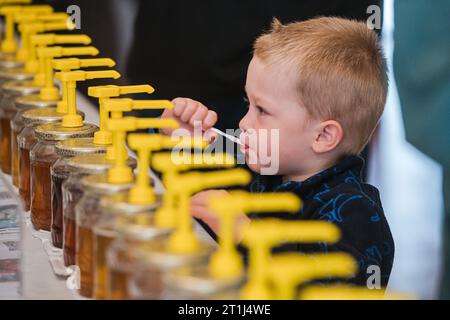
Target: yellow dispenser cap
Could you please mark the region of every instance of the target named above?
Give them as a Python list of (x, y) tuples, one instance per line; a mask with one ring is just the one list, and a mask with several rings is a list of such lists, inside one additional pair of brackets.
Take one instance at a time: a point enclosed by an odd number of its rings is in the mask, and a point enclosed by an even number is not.
[[(155, 225), (162, 228), (172, 229), (176, 227), (177, 219), (177, 209), (176, 202), (178, 196), (176, 190), (177, 178), (180, 172), (192, 169), (211, 168), (230, 168), (235, 166), (235, 158), (231, 155), (227, 153), (221, 153), (207, 154), (201, 153), (183, 152), (183, 158), (181, 159), (173, 152), (158, 153), (154, 155), (152, 162), (152, 167), (156, 170), (162, 173), (162, 181), (165, 187), (165, 190), (161, 206), (157, 210), (155, 214)], [(183, 148), (183, 146), (177, 145), (172, 148)], [(205, 144), (202, 149), (208, 147)], [(184, 157), (186, 153), (188, 157)]]
[(112, 119), (108, 120), (106, 125), (108, 130), (112, 132), (113, 136), (113, 147), (115, 155), (114, 160), (114, 166), (108, 171), (108, 182), (115, 184), (131, 183), (133, 179), (132, 169), (126, 165), (126, 163), (128, 156), (125, 144), (126, 136), (126, 132), (133, 131), (140, 129), (157, 128), (178, 128), (179, 126), (178, 122), (173, 119), (163, 119), (126, 117), (121, 119)]
[(270, 193), (254, 194), (242, 191), (233, 191), (224, 196), (215, 196), (210, 199), (209, 207), (220, 219), (220, 229), (218, 236), (219, 248), (211, 257), (209, 264), (209, 269), (212, 276), (219, 278), (231, 278), (238, 277), (243, 273), (244, 269), (242, 260), (234, 244), (233, 233), (235, 219), (241, 214), (258, 213), (289, 212), (295, 213), (300, 209), (301, 201), (296, 195), (289, 193)]
[[(51, 33), (47, 33), (45, 34), (35, 34), (30, 37), (30, 45), (29, 56), (27, 61), (25, 65), (25, 71), (32, 73), (38, 73), (40, 65), (37, 56), (37, 47), (44, 47), (57, 44), (82, 44), (87, 45), (91, 43), (92, 41), (90, 37), (86, 35), (59, 35)], [(41, 80), (36, 80), (41, 82), (43, 85), (44, 81), (44, 68), (41, 73)]]
[[(121, 119), (124, 112), (129, 112), (133, 110), (156, 109), (173, 109), (174, 105), (170, 101), (166, 100), (136, 100), (124, 98), (119, 99), (103, 99), (102, 103), (104, 121), (108, 121), (108, 113), (111, 119)], [(114, 149), (111, 145), (107, 150), (106, 158), (113, 161), (115, 156)], [(99, 124), (102, 126), (102, 123)]]
[[(107, 58), (82, 59), (76, 58), (66, 58), (64, 59), (54, 59), (52, 62), (53, 69), (57, 70), (61, 72), (67, 72), (83, 68), (92, 67), (114, 67), (116, 64), (114, 60)], [(62, 99), (58, 102), (57, 107), (57, 111), (63, 110), (67, 110), (67, 96), (68, 98), (67, 86), (63, 85), (61, 89), (62, 93)]]
[[(31, 36), (36, 33), (52, 30), (60, 30), (73, 29), (73, 27), (70, 23), (69, 15), (65, 13), (56, 13), (44, 14), (33, 12), (23, 12), (15, 15), (15, 20), (19, 25), (18, 29), (21, 34), (21, 44), (16, 56), (16, 60), (24, 62), (30, 58), (31, 50)], [(37, 22), (47, 22), (50, 24), (44, 24), (44, 30), (35, 27)]]
[(67, 113), (63, 116), (62, 123), (62, 127), (68, 127), (72, 128), (77, 127), (81, 127), (83, 124), (82, 117), (77, 113), (76, 98), (76, 92), (77, 82), (95, 79), (103, 79), (107, 78), (118, 79), (121, 75), (116, 71), (112, 70), (94, 71), (86, 71), (76, 70), (78, 71), (60, 72), (56, 73), (55, 78), (63, 83), (63, 89), (67, 90)]
[(130, 148), (137, 151), (139, 162), (136, 184), (131, 188), (129, 195), (129, 202), (136, 204), (150, 204), (155, 202), (156, 197), (150, 183), (148, 171), (153, 152), (158, 150), (172, 148), (176, 146), (185, 147), (201, 148), (208, 145), (207, 141), (200, 139), (180, 138), (176, 139), (158, 134), (130, 134), (128, 138), (128, 144)]
[(413, 297), (396, 293), (388, 292), (387, 293), (383, 290), (368, 289), (364, 287), (358, 287), (341, 285), (324, 287), (325, 286), (312, 285), (302, 290), (299, 299), (304, 300), (412, 300)]
[[(109, 111), (105, 109), (104, 104), (105, 100), (113, 97), (117, 97), (122, 95), (140, 93), (146, 93), (150, 94), (154, 92), (154, 88), (149, 85), (115, 86), (117, 85), (108, 85), (104, 86), (97, 86), (88, 88), (88, 96), (99, 98), (99, 107), (100, 125), (100, 129), (94, 135), (94, 143), (98, 144), (107, 145), (112, 144), (112, 134), (105, 128), (107, 119), (109, 118)], [(111, 156), (111, 151), (110, 154), (107, 156)]]
[(267, 266), (270, 259), (271, 248), (285, 242), (316, 243), (316, 242), (335, 243), (339, 240), (341, 234), (339, 229), (334, 225), (328, 222), (318, 221), (284, 221), (276, 219), (265, 219), (262, 221), (252, 221), (245, 230), (242, 242), (249, 250), (249, 280), (246, 284), (241, 292), (241, 298), (246, 299), (271, 299), (270, 290), (267, 286)]
[(168, 240), (168, 249), (174, 253), (183, 254), (191, 254), (197, 252), (201, 247), (198, 239), (192, 228), (190, 205), (190, 196), (194, 193), (207, 189), (221, 187), (241, 185), (245, 185), (249, 183), (251, 179), (250, 173), (244, 169), (230, 169), (211, 172), (191, 172), (178, 176), (174, 187), (174, 191), (178, 196), (179, 203), (177, 212), (178, 218), (177, 224), (174, 231)]
[[(40, 95), (41, 99), (46, 100), (58, 100), (59, 96), (59, 91), (54, 84), (52, 59), (65, 56), (88, 55), (95, 56), (99, 54), (99, 50), (92, 46), (72, 47), (64, 47), (56, 46), (54, 47), (50, 47), (38, 48), (37, 52), (41, 65), (40, 69), (44, 71), (44, 86), (41, 90)], [(35, 84), (38, 80), (38, 74), (35, 79)]]
[(0, 8), (0, 15), (5, 16), (5, 35), (3, 40), (1, 44), (1, 51), (5, 53), (15, 53), (17, 50), (17, 44), (15, 38), (14, 32), (15, 22), (15, 15), (22, 12), (38, 12), (44, 14), (53, 12), (53, 8), (48, 5), (30, 5), (28, 6), (5, 6)]
[(306, 255), (291, 253), (274, 255), (270, 261), (268, 269), (269, 281), (275, 288), (274, 298), (284, 300), (292, 300), (296, 298), (297, 294), (296, 289), (300, 285), (310, 281), (328, 278), (349, 278), (357, 272), (358, 266), (354, 259), (350, 254), (342, 253), (310, 254)]

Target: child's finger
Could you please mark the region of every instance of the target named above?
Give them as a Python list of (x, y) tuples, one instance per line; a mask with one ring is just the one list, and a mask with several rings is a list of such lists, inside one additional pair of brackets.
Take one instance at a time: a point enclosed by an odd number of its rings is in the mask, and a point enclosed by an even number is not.
[(196, 111), (198, 107), (198, 103), (190, 101), (186, 106), (180, 117), (181, 121), (187, 123)]
[[(199, 105), (197, 109), (192, 116), (189, 121), (190, 125), (195, 126), (196, 124), (196, 122), (198, 122), (202, 123), (208, 113), (208, 109), (204, 106), (203, 105)], [(203, 124), (202, 125), (203, 127)]]
[(208, 110), (207, 114), (203, 121), (203, 124), (204, 130), (207, 130), (211, 128), (217, 123), (218, 117), (216, 112), (211, 110)]
[(186, 98), (176, 98), (172, 100), (173, 105), (174, 103), (173, 114), (179, 118), (185, 109), (188, 102)]

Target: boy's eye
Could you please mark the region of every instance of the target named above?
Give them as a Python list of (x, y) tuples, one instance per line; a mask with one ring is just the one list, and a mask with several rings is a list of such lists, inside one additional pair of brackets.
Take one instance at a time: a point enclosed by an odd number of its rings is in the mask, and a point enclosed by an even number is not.
[(265, 115), (267, 114), (265, 110), (258, 106), (256, 106), (256, 108), (259, 114), (261, 115)]

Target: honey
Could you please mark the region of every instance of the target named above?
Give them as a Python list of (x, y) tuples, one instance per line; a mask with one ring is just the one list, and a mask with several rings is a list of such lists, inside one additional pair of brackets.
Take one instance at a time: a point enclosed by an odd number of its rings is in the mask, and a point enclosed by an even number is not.
[(61, 121), (63, 115), (56, 112), (56, 108), (38, 108), (25, 111), (22, 116), (25, 127), (19, 135), (18, 137), (19, 153), (19, 193), (24, 204), (25, 211), (30, 211), (31, 199), (31, 188), (30, 183), (31, 179), (30, 166), (30, 152), (33, 147), (37, 143), (37, 139), (35, 135), (35, 130), (39, 125), (44, 124), (57, 123)]
[(138, 213), (133, 217), (118, 218), (118, 232), (119, 236), (111, 245), (106, 253), (107, 261), (107, 272), (106, 295), (106, 299), (121, 300), (131, 299), (131, 294), (128, 287), (130, 279), (137, 266), (138, 261), (136, 252), (147, 242), (158, 237), (166, 237), (170, 231), (169, 229), (160, 229), (155, 226), (153, 218), (155, 211)]
[[(76, 264), (75, 254), (76, 252), (76, 213), (75, 208), (83, 196), (84, 194), (84, 189), (81, 185), (81, 179), (86, 176), (104, 173), (112, 167), (113, 163), (111, 160), (107, 160), (105, 154), (94, 154), (90, 155), (81, 155), (68, 159), (68, 166), (72, 168), (69, 178), (62, 184), (63, 212), (63, 252), (65, 265), (68, 266)], [(137, 163), (135, 159), (131, 158), (128, 161), (128, 165), (132, 168), (136, 167)]]
[(104, 229), (96, 227), (94, 230), (94, 243), (93, 241), (94, 248), (93, 253), (95, 258), (94, 267), (94, 297), (97, 299), (105, 299), (106, 295), (107, 271), (106, 255), (104, 255), (114, 239), (116, 238), (117, 234), (114, 230), (108, 229)]
[(30, 95), (38, 92), (40, 88), (32, 85), (29, 81), (9, 81), (2, 84), (2, 96), (0, 104), (0, 147), (1, 154), (0, 161), (0, 167), (4, 173), (11, 174), (12, 170), (12, 150), (11, 139), (13, 138), (11, 132), (11, 122), (15, 116), (17, 111), (15, 104), (15, 101), (17, 97)]
[(11, 174), (11, 156), (10, 151), (11, 147), (10, 144), (11, 138), (10, 119), (3, 116), (0, 120), (0, 137), (1, 135), (0, 144), (0, 154), (2, 155), (0, 158), (0, 167), (4, 174)]
[(37, 127), (35, 131), (36, 137), (38, 141), (30, 153), (31, 183), (31, 204), (30, 208), (31, 214), (31, 220), (34, 228), (38, 230), (41, 229), (51, 231), (52, 210), (51, 171), (52, 165), (56, 162), (59, 157), (56, 152), (55, 144), (59, 141), (81, 137), (88, 137), (93, 135), (97, 127), (92, 125), (85, 125), (80, 128), (65, 128), (60, 125), (52, 124), (46, 124)]
[(38, 95), (30, 95), (28, 96), (23, 96), (16, 98), (15, 103), (16, 108), (18, 112), (11, 121), (11, 173), (13, 184), (17, 187), (19, 187), (19, 149), (17, 139), (20, 132), (24, 129), (25, 125), (23, 118), (23, 113), (30, 109), (39, 108), (56, 107), (57, 101), (44, 101), (40, 99)]
[(57, 155), (60, 157), (53, 165), (51, 169), (51, 218), (52, 216), (51, 232), (52, 242), (55, 247), (59, 248), (63, 248), (63, 206), (62, 185), (68, 178), (73, 169), (74, 168), (68, 165), (69, 158), (75, 156), (80, 155), (97, 154), (106, 153), (106, 146), (94, 145), (91, 138), (80, 138), (78, 139), (70, 139), (59, 142), (55, 145)]
[[(102, 297), (104, 294), (104, 289), (99, 291), (101, 284), (104, 288), (104, 280), (106, 276), (106, 264), (102, 262), (104, 258), (97, 259), (94, 255), (98, 252), (104, 252), (109, 243), (108, 236), (111, 236), (111, 232), (101, 232), (106, 229), (103, 227), (97, 228), (97, 224), (102, 217), (102, 213), (100, 209), (100, 199), (104, 196), (110, 194), (121, 194), (125, 191), (131, 189), (131, 184), (109, 184), (106, 175), (92, 175), (81, 178), (81, 189), (85, 192), (75, 208), (76, 220), (75, 232), (76, 254), (76, 263), (80, 268), (80, 282), (81, 286), (79, 291), (80, 295), (90, 298), (94, 297)], [(97, 274), (95, 270), (97, 263), (105, 268), (100, 268)], [(94, 279), (98, 275), (100, 282)], [(94, 237), (94, 226), (97, 233)], [(97, 286), (97, 290), (93, 289)]]

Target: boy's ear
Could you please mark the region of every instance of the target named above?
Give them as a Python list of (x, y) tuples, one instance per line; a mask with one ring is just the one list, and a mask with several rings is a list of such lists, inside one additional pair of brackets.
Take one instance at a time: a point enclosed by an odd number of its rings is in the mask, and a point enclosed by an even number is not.
[(344, 132), (343, 128), (340, 123), (334, 120), (329, 120), (320, 123), (317, 134), (313, 143), (313, 148), (314, 152), (319, 153), (323, 153), (332, 151), (336, 149), (342, 141), (344, 136)]

